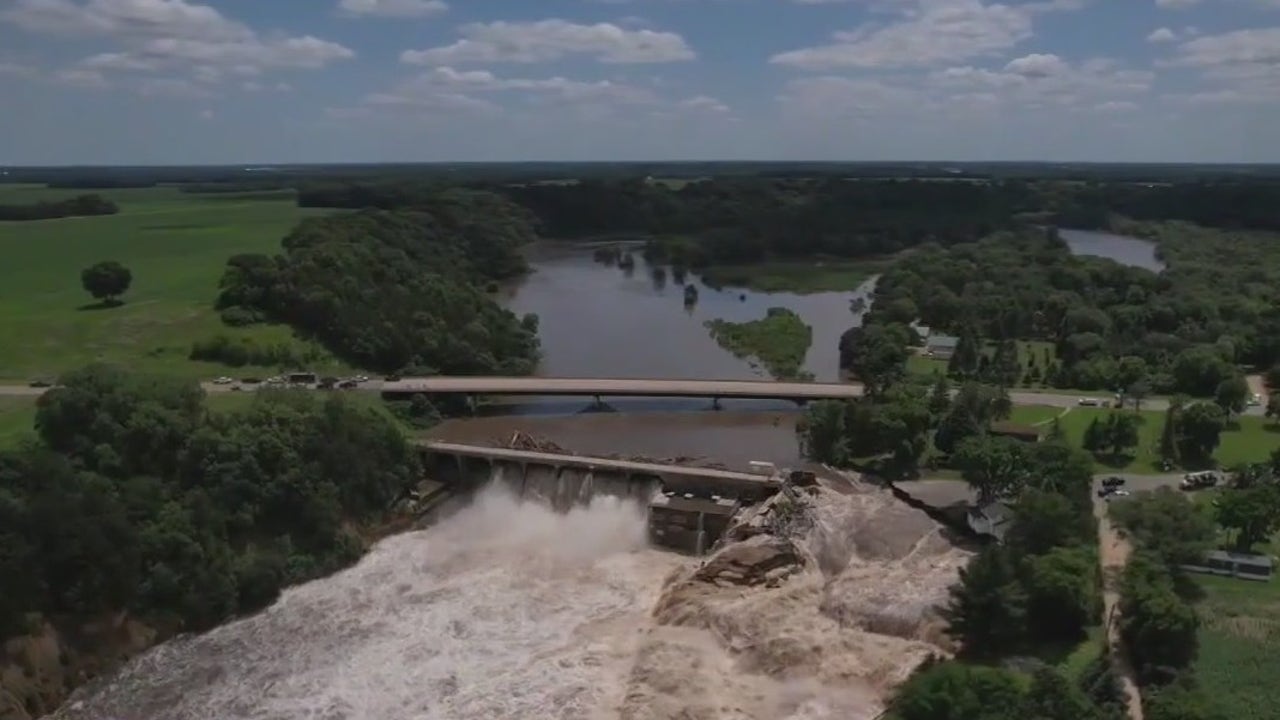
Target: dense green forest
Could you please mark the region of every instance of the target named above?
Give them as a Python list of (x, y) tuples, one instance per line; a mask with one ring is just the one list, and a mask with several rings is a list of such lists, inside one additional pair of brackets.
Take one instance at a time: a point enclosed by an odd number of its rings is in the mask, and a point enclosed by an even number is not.
[[(433, 196), (410, 211), (369, 210), (306, 220), (284, 239), (282, 256), (243, 255), (230, 258), (217, 303), (227, 324), (244, 325), (262, 321), (285, 322), (355, 366), (384, 371), (405, 371), (417, 374), (526, 374), (538, 361), (537, 317), (518, 318), (497, 305), (485, 292), (488, 285), (523, 272), (528, 268), (518, 249), (535, 236), (526, 211), (490, 193), (455, 190)], [(217, 343), (208, 343), (198, 350), (205, 356)]]
[(353, 530), (377, 519), (420, 477), (416, 456), (396, 426), (384, 414), (353, 407), (336, 395), (323, 402), (307, 395), (262, 393), (247, 411), (216, 414), (205, 408), (203, 391), (194, 383), (134, 374), (109, 366), (94, 366), (62, 377), (62, 386), (41, 397), (36, 422), (38, 441), (0, 454), (0, 577), (6, 578), (0, 598), (0, 638), (27, 630), (33, 618), (73, 619), (126, 610), (165, 632), (202, 629), (270, 603), (284, 586), (330, 573), (360, 557), (364, 543)]
[(0, 205), (0, 221), (29, 221), (81, 216), (110, 215), (118, 212), (118, 206), (97, 194), (87, 194), (59, 201), (43, 201), (22, 205)]
[[(1268, 368), (1280, 361), (1280, 266), (1263, 258), (1275, 258), (1280, 246), (1240, 236), (1184, 228), (1159, 245), (1170, 267), (1161, 275), (1098, 258), (1074, 256), (1053, 231), (1002, 232), (975, 242), (951, 246), (927, 245), (903, 258), (882, 275), (866, 324), (899, 325), (919, 317), (927, 326), (959, 336), (962, 342), (950, 364), (953, 374), (970, 378), (1001, 374), (1000, 362), (988, 363), (974, 351), (989, 342), (999, 345), (1017, 338), (1053, 342), (1056, 360), (1041, 365), (1046, 383), (1063, 388), (1132, 390), (1135, 395), (1182, 393), (1211, 398), (1227, 383), (1238, 384), (1238, 365)], [(1004, 384), (1017, 384), (1021, 370), (1016, 365)]]

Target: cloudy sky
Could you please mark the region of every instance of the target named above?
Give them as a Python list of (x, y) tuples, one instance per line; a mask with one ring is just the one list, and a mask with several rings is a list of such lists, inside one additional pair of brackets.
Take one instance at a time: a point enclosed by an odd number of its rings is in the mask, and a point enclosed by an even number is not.
[(0, 164), (158, 164), (276, 162), (706, 159), (1223, 161), (1280, 162), (1280, 0), (526, 0), (0, 0)]

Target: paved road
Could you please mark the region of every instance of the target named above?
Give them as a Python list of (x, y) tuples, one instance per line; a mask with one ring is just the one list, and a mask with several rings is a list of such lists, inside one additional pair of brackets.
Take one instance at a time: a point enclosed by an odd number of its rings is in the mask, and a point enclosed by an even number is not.
[[(661, 395), (710, 397), (717, 396), (724, 398), (747, 397), (814, 399), (834, 397), (850, 398), (862, 395), (862, 387), (854, 383), (782, 383), (770, 381), (667, 380), (580, 378), (504, 378), (451, 377), (447, 378), (408, 378), (393, 382), (373, 380), (360, 384), (358, 390), (369, 392), (446, 392), (500, 395), (599, 395), (611, 397), (626, 395)], [(1009, 394), (1013, 404), (1023, 406), (1036, 405), (1065, 408), (1078, 407), (1081, 396), (1070, 394), (1013, 391)], [(48, 390), (20, 385), (0, 385), (0, 396), (37, 396)], [(223, 385), (204, 382), (200, 384), (209, 393), (229, 392), (240, 388), (237, 384)], [(1166, 399), (1150, 399), (1142, 403), (1142, 410), (1163, 411), (1169, 407)], [(1264, 407), (1249, 407), (1244, 415), (1263, 416)]]

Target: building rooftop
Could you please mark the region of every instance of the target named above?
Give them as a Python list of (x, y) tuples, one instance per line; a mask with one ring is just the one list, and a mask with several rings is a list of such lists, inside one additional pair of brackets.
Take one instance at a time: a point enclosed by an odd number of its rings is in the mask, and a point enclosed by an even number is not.
[(1006, 421), (997, 421), (990, 425), (989, 432), (994, 435), (1033, 438), (1038, 439), (1041, 435), (1041, 429), (1035, 426), (1022, 424)]
[(998, 540), (1002, 540), (1007, 528), (1008, 523), (1013, 519), (1013, 511), (1010, 505), (1002, 501), (997, 501), (970, 508), (967, 514), (967, 520), (970, 527), (976, 533), (993, 537)]
[(947, 348), (954, 349), (958, 344), (959, 338), (953, 336), (938, 334), (930, 334), (926, 342), (927, 347), (932, 348)]
[(1274, 561), (1270, 556), (1246, 553), (1239, 553), (1227, 551), (1216, 550), (1208, 553), (1206, 557), (1211, 560), (1216, 560), (1224, 562), (1232, 562), (1270, 568), (1274, 567)]

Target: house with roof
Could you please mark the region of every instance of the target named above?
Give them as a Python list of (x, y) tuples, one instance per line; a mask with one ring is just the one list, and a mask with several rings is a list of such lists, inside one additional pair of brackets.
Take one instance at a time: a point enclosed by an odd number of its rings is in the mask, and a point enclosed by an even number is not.
[(942, 360), (949, 360), (954, 354), (959, 341), (958, 337), (931, 332), (925, 342), (925, 356)]
[(966, 521), (969, 527), (975, 534), (1001, 542), (1013, 518), (1013, 508), (1008, 502), (996, 500), (970, 507), (966, 515)]
[(1029, 443), (1039, 443), (1042, 438), (1042, 432), (1040, 427), (1004, 421), (998, 421), (991, 424), (988, 431), (989, 436), (1005, 437)]

